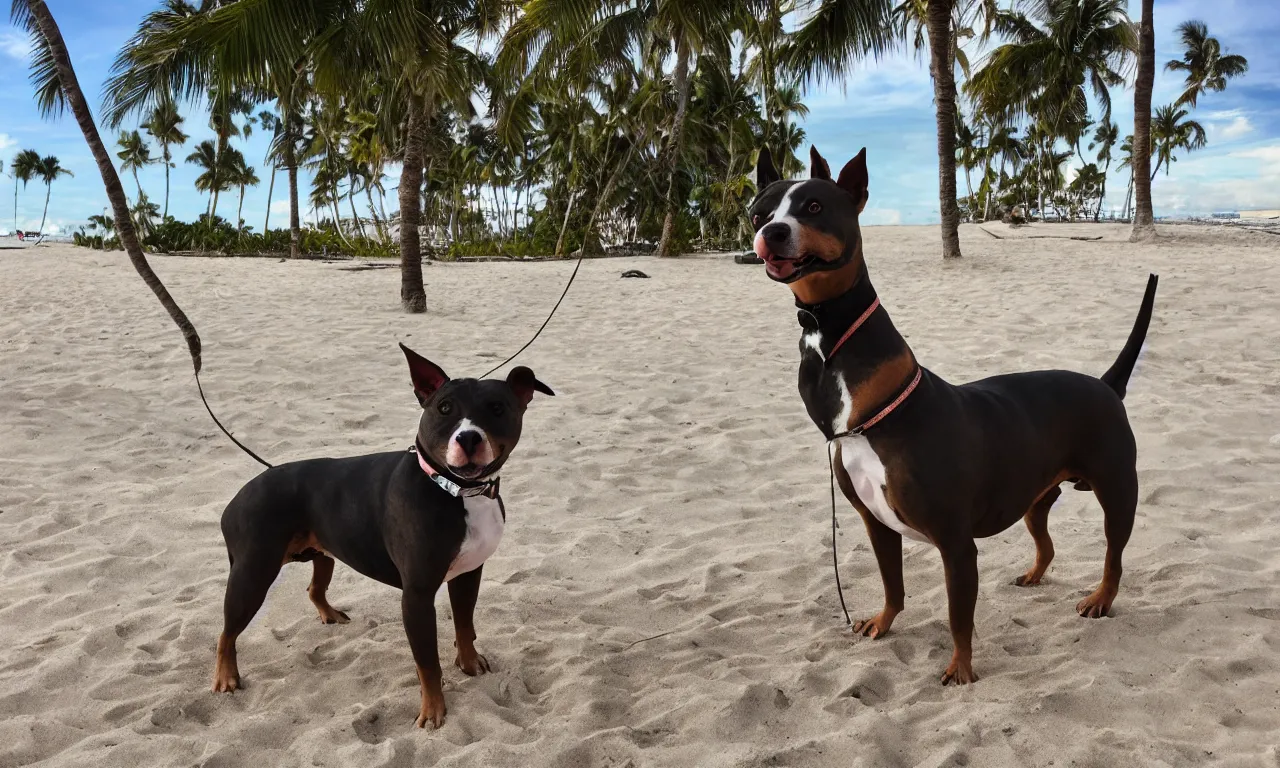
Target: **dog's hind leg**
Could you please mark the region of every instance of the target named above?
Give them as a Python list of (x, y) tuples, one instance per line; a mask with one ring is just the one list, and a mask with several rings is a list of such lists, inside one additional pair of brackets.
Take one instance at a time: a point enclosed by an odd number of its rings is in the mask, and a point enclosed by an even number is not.
[(332, 578), (335, 564), (334, 559), (325, 555), (317, 555), (313, 561), (313, 575), (308, 590), (309, 597), (317, 609), (322, 622), (326, 624), (344, 624), (350, 621), (349, 617), (346, 613), (332, 607), (327, 600), (326, 592)]
[(241, 552), (234, 556), (224, 599), (224, 627), (218, 641), (212, 688), (213, 692), (231, 692), (241, 687), (235, 646), (238, 635), (242, 633), (261, 606), (282, 565), (282, 547), (270, 547), (259, 544), (247, 552)]
[(1016, 578), (1012, 583), (1017, 586), (1031, 586), (1038, 585), (1054, 557), (1055, 552), (1047, 526), (1048, 513), (1061, 494), (1060, 488), (1055, 485), (1041, 496), (1024, 516), (1024, 521), (1035, 543), (1036, 553), (1034, 564), (1025, 574)]
[(1106, 556), (1102, 581), (1093, 593), (1077, 604), (1076, 609), (1081, 617), (1096, 618), (1107, 616), (1117, 594), (1122, 571), (1122, 554), (1131, 534), (1135, 517), (1138, 494), (1138, 483), (1135, 469), (1131, 463), (1127, 463), (1118, 471), (1114, 471), (1108, 476), (1088, 478), (1095, 494), (1104, 512), (1104, 525), (1107, 543)]

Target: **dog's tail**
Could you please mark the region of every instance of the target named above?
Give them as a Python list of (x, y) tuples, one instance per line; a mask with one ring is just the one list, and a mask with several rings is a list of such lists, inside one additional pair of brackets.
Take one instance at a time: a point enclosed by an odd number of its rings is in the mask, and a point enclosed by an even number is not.
[(1122, 400), (1126, 393), (1126, 387), (1136, 363), (1145, 340), (1153, 310), (1154, 300), (1159, 276), (1150, 273), (1143, 300), (1132, 330), (1117, 359), (1101, 378)]

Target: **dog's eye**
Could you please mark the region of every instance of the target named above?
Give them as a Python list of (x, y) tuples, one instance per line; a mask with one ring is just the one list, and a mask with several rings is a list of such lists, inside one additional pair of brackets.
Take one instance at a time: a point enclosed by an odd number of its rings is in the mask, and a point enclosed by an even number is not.
[(446, 400), (439, 403), (437, 407), (438, 412), (442, 415), (449, 415), (453, 409), (453, 404), (449, 401)]
[(821, 204), (816, 201), (812, 201), (808, 207), (808, 212), (811, 214), (816, 214), (821, 212), (822, 208)]
[(506, 408), (504, 404), (500, 402), (494, 402), (489, 405), (491, 411), (495, 416), (500, 417), (505, 414)]

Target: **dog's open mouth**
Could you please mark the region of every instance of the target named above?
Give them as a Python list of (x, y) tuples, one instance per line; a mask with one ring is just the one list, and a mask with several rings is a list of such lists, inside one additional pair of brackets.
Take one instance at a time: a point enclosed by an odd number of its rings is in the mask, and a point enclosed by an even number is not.
[(815, 257), (806, 253), (794, 258), (783, 257), (771, 251), (767, 247), (757, 250), (757, 254), (765, 263), (765, 269), (768, 276), (775, 281), (788, 282), (800, 276), (804, 269), (814, 261)]
[(476, 464), (472, 462), (459, 466), (446, 464), (449, 472), (459, 479), (466, 481), (477, 481), (496, 473), (502, 463), (503, 457), (501, 453), (494, 461), (484, 465)]

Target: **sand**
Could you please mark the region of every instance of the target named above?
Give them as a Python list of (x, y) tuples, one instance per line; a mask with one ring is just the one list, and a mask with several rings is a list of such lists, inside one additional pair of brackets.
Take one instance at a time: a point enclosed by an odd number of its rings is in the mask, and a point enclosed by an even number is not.
[[(216, 431), (199, 403), (182, 341), (123, 255), (56, 246), (0, 255), (0, 765), (93, 766), (1280, 766), (1280, 238), (1258, 233), (1174, 226), (1156, 246), (1121, 243), (1123, 227), (1102, 227), (1103, 241), (998, 239), (966, 226), (963, 263), (940, 264), (935, 228), (867, 228), (871, 275), (898, 326), (926, 366), (955, 382), (1011, 370), (1057, 367), (1102, 373), (1127, 336), (1149, 270), (1162, 275), (1155, 318), (1126, 402), (1139, 443), (1140, 509), (1112, 619), (1081, 620), (1072, 606), (1098, 582), (1103, 558), (1102, 513), (1091, 495), (1067, 490), (1049, 518), (1058, 555), (1042, 586), (1022, 590), (1009, 583), (1031, 563), (1034, 545), (1021, 525), (981, 542), (974, 686), (943, 689), (938, 680), (951, 651), (940, 558), (927, 544), (906, 547), (906, 609), (883, 640), (854, 639), (841, 618), (832, 577), (825, 447), (795, 392), (798, 329), (788, 290), (724, 258), (589, 260), (551, 327), (523, 359), (559, 396), (534, 402), (502, 485), (509, 516), (505, 540), (486, 568), (477, 615), (478, 645), (496, 671), (473, 680), (452, 667), (447, 598), (439, 598), (448, 722), (437, 732), (414, 729), (418, 687), (395, 592), (339, 565), (329, 599), (353, 617), (349, 626), (322, 626), (304, 593), (310, 566), (287, 566), (238, 648), (246, 689), (229, 696), (208, 691), (228, 563), (217, 523), (225, 502), (260, 469)], [(428, 265), (429, 315), (401, 314), (396, 269), (350, 271), (345, 263), (155, 257), (152, 262), (204, 336), (206, 389), (225, 424), (272, 461), (407, 448), (418, 409), (396, 341), (404, 341), (457, 376), (477, 374), (525, 341), (557, 297), (571, 263)], [(850, 609), (859, 617), (878, 610), (883, 592), (859, 517), (841, 501), (840, 564)], [(652, 279), (618, 279), (634, 267)]]

